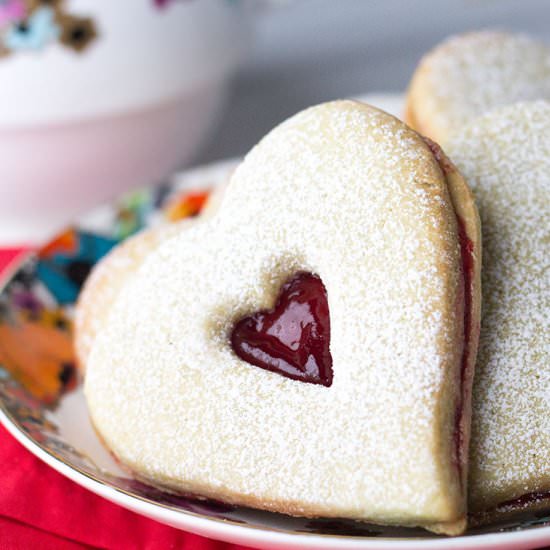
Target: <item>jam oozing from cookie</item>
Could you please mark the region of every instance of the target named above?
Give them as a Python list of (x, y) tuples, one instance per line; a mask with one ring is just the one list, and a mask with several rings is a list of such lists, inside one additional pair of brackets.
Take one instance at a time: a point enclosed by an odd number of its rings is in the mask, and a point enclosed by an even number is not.
[(330, 387), (333, 379), (332, 360), (329, 348), (330, 338), (330, 320), (326, 290), (320, 278), (316, 275), (300, 271), (283, 285), (274, 308), (268, 311), (260, 311), (237, 322), (231, 334), (231, 342), (234, 352), (243, 360), (253, 365), (282, 375), (295, 380)]
[[(457, 215), (459, 245), (461, 250), (461, 261), (464, 289), (463, 296), (464, 302), (463, 347), (459, 379), (460, 388), (458, 401), (455, 412), (453, 435), (454, 449), (453, 460), (461, 475), (466, 464), (468, 448), (464, 424), (465, 404), (470, 399), (472, 370), (474, 366), (470, 364), (470, 354), (472, 343), (472, 330), (479, 332), (479, 327), (472, 327), (472, 311), (474, 266), (474, 244), (467, 234), (465, 222)], [(447, 177), (453, 173), (456, 169), (452, 163), (443, 152), (439, 145), (428, 138), (423, 137), (439, 165), (443, 173)]]
[(501, 503), (497, 506), (496, 511), (502, 511), (525, 508), (531, 505), (539, 503), (543, 501), (550, 500), (550, 491), (536, 491), (521, 495), (521, 496)]
[(474, 262), (474, 244), (467, 235), (465, 225), (461, 218), (457, 216), (458, 226), (458, 234), (461, 251), (461, 256), (464, 287), (464, 339), (460, 373), (460, 397), (455, 416), (454, 438), (455, 452), (455, 462), (461, 468), (465, 464), (467, 448), (462, 427), (464, 411), (464, 403), (466, 399), (466, 390), (468, 389), (467, 378), (471, 370), (469, 363), (472, 325), (472, 310), (473, 288)]

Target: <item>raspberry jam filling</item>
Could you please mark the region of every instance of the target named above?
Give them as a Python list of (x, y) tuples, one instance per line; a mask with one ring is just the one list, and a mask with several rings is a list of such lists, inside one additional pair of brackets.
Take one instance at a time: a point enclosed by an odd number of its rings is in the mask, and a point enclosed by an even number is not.
[(332, 360), (329, 348), (330, 338), (330, 320), (326, 290), (320, 278), (316, 275), (305, 272), (298, 272), (282, 286), (275, 307), (271, 310), (258, 312), (237, 322), (231, 334), (231, 342), (234, 352), (242, 359), (251, 364), (299, 381), (331, 387), (333, 377)]
[(536, 491), (534, 492), (527, 493), (516, 498), (503, 502), (498, 505), (496, 509), (499, 510), (522, 508), (535, 503), (550, 499), (550, 491)]
[[(464, 290), (464, 322), (463, 329), (464, 337), (459, 382), (460, 386), (459, 398), (455, 413), (454, 428), (453, 432), (454, 450), (453, 460), (460, 472), (462, 472), (467, 459), (467, 446), (466, 435), (463, 429), (464, 407), (468, 397), (467, 393), (471, 391), (468, 383), (471, 376), (472, 365), (469, 364), (472, 330), (472, 311), (474, 264), (474, 243), (468, 238), (464, 221), (457, 215), (459, 244), (461, 251), (461, 260)], [(438, 144), (428, 138), (423, 137), (445, 176), (452, 174), (456, 169), (452, 163), (443, 152)]]
[(466, 460), (466, 446), (465, 435), (462, 429), (464, 410), (464, 404), (466, 399), (467, 381), (470, 369), (469, 361), (471, 340), (472, 322), (473, 275), (474, 273), (474, 245), (471, 239), (467, 235), (464, 221), (459, 217), (457, 217), (458, 225), (458, 234), (461, 251), (461, 258), (464, 287), (464, 323), (463, 327), (464, 335), (464, 339), (460, 373), (460, 385), (459, 400), (455, 414), (454, 438), (455, 460), (456, 465), (461, 469)]

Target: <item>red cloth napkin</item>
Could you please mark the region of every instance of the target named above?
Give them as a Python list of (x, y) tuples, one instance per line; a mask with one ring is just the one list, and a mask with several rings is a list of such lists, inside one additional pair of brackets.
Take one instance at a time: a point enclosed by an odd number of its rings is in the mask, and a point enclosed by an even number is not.
[(25, 249), (19, 248), (7, 248), (1, 249), (0, 247), (0, 277), (3, 271), (21, 254), (25, 252)]
[[(4, 428), (0, 425), (0, 550), (36, 548), (42, 550), (72, 550), (88, 548), (164, 550), (168, 549), (217, 550), (247, 550), (243, 547), (211, 540), (169, 527), (124, 509), (90, 492), (59, 474), (22, 447)], [(0, 279), (3, 270), (24, 250), (0, 250)]]

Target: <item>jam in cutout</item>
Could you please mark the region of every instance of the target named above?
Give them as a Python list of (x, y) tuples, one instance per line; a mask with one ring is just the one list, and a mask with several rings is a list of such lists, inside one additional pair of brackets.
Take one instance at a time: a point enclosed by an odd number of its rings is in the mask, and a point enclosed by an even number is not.
[(260, 311), (237, 322), (231, 334), (231, 342), (234, 352), (242, 359), (251, 364), (299, 381), (330, 387), (333, 379), (332, 360), (329, 348), (330, 338), (330, 321), (326, 290), (319, 276), (305, 272), (299, 272), (283, 285), (274, 308), (268, 311)]

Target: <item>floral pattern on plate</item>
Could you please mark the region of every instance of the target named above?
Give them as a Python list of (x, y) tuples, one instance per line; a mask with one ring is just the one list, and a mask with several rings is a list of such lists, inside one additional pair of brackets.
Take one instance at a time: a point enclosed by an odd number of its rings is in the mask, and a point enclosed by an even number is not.
[(62, 233), (30, 257), (0, 294), (0, 364), (33, 397), (45, 405), (53, 405), (64, 392), (74, 388), (77, 382), (72, 336), (72, 310), (82, 286), (94, 265), (118, 243), (146, 225), (150, 216), (158, 211), (163, 213), (164, 218), (172, 222), (191, 216), (198, 215), (208, 196), (208, 190), (190, 191), (175, 194), (162, 187), (148, 191), (138, 191), (122, 198), (114, 210), (111, 227), (102, 233), (95, 233), (79, 228), (71, 228)]

